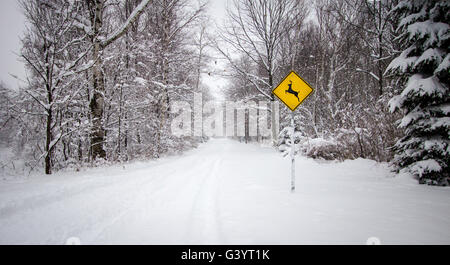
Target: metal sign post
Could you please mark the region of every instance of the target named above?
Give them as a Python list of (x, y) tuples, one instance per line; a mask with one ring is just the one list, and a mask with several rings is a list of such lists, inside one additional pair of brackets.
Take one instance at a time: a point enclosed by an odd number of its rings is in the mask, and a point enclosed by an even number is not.
[(291, 125), (292, 129), (291, 138), (291, 149), (290, 153), (291, 163), (291, 192), (295, 192), (295, 127), (294, 112), (297, 107), (313, 92), (313, 88), (296, 73), (292, 70), (272, 92), (281, 101), (291, 110)]
[(291, 150), (290, 154), (291, 160), (291, 192), (295, 192), (295, 127), (294, 112), (291, 112), (291, 125), (292, 129), (291, 138)]

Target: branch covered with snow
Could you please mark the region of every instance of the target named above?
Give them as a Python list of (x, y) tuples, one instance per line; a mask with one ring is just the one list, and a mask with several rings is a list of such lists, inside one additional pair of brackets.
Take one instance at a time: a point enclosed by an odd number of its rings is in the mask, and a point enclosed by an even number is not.
[(101, 47), (106, 47), (113, 42), (125, 34), (130, 26), (136, 21), (143, 12), (147, 6), (150, 2), (150, 0), (142, 0), (140, 4), (135, 8), (127, 20), (118, 29), (108, 36), (105, 40), (101, 42)]

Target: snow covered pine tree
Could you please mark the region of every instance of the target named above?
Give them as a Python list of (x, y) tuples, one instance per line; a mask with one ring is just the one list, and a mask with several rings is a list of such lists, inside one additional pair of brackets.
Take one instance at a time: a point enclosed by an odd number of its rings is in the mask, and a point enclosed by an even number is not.
[(449, 55), (450, 39), (450, 25), (449, 1), (419, 0), (400, 1), (394, 10), (400, 17), (398, 30), (400, 34), (398, 38), (405, 47), (399, 56), (391, 62), (386, 70), (397, 75), (397, 83), (402, 92), (390, 100), (389, 105), (391, 111), (402, 110), (404, 115), (400, 122), (399, 126), (405, 129), (405, 136), (398, 141), (394, 147), (396, 154), (393, 162), (399, 170), (403, 169), (418, 177), (420, 184), (441, 185), (450, 185), (450, 179), (449, 167), (450, 161), (450, 108), (449, 77), (450, 59)]

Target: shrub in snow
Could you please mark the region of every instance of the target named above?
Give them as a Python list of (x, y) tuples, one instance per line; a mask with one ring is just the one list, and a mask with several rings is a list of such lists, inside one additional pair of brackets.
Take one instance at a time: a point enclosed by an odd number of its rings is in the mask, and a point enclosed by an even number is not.
[(322, 158), (328, 160), (342, 160), (342, 150), (336, 141), (322, 138), (315, 138), (309, 140), (305, 142), (306, 152), (306, 156), (314, 158)]
[[(291, 136), (293, 132), (293, 131), (292, 127), (288, 126), (284, 128), (283, 128), (279, 134), (278, 141), (278, 148), (280, 152), (282, 152), (283, 156), (286, 156), (290, 154), (291, 148)], [(304, 137), (300, 131), (295, 131), (294, 135), (295, 149), (295, 154), (299, 154), (299, 149), (302, 144), (304, 141)]]
[[(294, 137), (295, 145), (295, 154), (302, 154), (312, 158), (320, 158), (328, 160), (334, 160), (336, 159), (343, 160), (343, 149), (336, 140), (326, 139), (320, 137), (311, 139), (299, 131), (295, 131)], [(281, 130), (279, 135), (278, 148), (281, 153), (285, 156), (289, 156), (291, 149), (291, 143), (292, 127), (288, 126)]]
[(405, 130), (405, 136), (398, 141), (394, 147), (396, 154), (393, 162), (399, 170), (406, 170), (419, 178), (420, 183), (436, 185), (449, 185), (450, 175), (449, 165), (450, 161), (450, 95), (449, 91), (450, 81), (449, 49), (450, 45), (450, 22), (449, 1), (409, 1), (402, 1), (393, 9), (400, 17), (398, 30), (400, 34), (398, 38), (405, 46), (400, 55), (388, 66), (387, 71), (398, 75), (397, 84), (402, 91), (390, 100), (389, 105), (391, 111), (401, 110), (403, 115), (398, 125)]

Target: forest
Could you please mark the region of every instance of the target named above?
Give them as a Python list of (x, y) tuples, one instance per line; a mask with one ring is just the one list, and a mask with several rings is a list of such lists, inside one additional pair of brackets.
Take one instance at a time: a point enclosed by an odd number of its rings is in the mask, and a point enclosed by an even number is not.
[[(77, 170), (81, 168), (137, 160), (149, 160), (195, 148), (209, 137), (194, 135), (178, 137), (171, 133), (171, 122), (178, 114), (172, 110), (172, 101), (194, 101), (194, 93), (201, 93), (204, 101), (215, 99), (211, 88), (202, 81), (205, 76), (219, 76), (228, 80), (226, 87), (221, 90), (222, 99), (243, 104), (264, 100), (270, 103), (267, 110), (246, 110), (245, 118), (248, 123), (251, 114), (269, 110), (270, 136), (250, 136), (247, 128), (244, 136), (233, 137), (240, 141), (266, 143), (286, 154), (291, 144), (290, 135), (294, 132), (297, 154), (319, 159), (340, 160), (362, 158), (391, 163), (393, 170), (410, 172), (423, 184), (450, 185), (450, 55), (450, 3), (446, 1), (414, 0), (228, 0), (225, 20), (214, 23), (207, 11), (211, 4), (204, 0), (20, 0), (20, 7), (27, 21), (19, 56), (28, 69), (24, 84), (18, 90), (0, 84), (0, 146), (3, 153), (0, 165), (3, 172), (18, 172), (25, 174), (36, 171), (51, 174), (60, 170)], [(290, 110), (280, 104), (271, 92), (292, 69), (314, 88), (314, 92), (295, 112), (295, 128), (290, 127)], [(215, 67), (218, 60), (225, 62), (222, 70)], [(279, 106), (279, 132), (275, 114)]]

